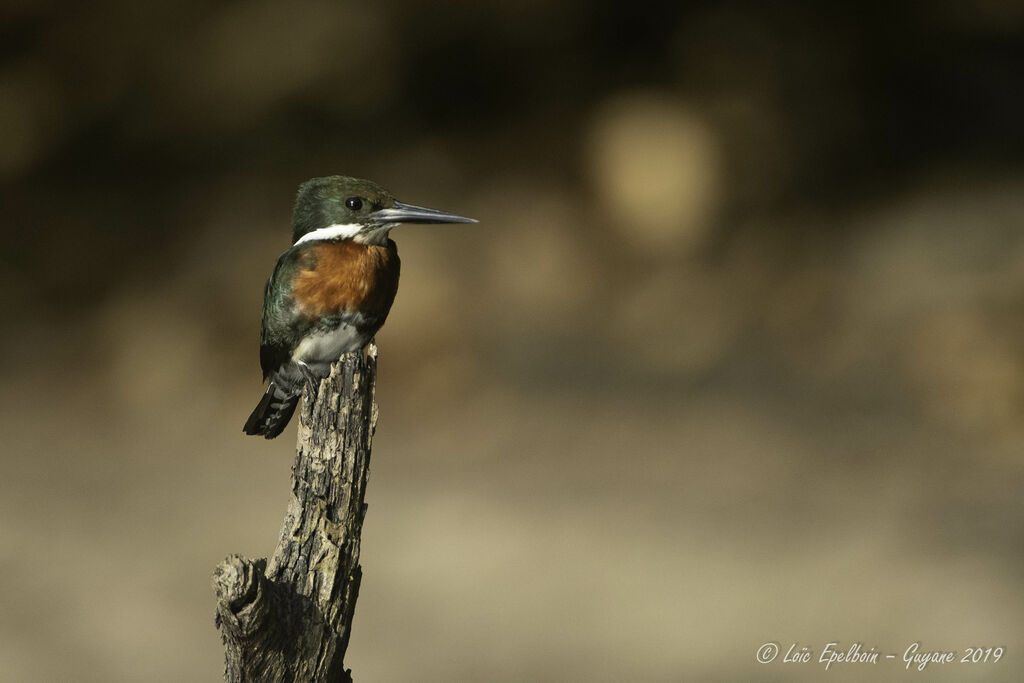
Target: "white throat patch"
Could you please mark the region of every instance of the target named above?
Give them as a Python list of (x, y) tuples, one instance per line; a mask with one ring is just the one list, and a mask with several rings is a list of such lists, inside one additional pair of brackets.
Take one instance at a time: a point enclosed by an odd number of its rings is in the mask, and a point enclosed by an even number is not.
[(358, 234), (362, 226), (355, 224), (335, 224), (312, 231), (302, 236), (293, 246), (312, 241), (326, 240), (345, 239), (351, 238)]
[(296, 241), (293, 246), (312, 241), (325, 241), (351, 239), (356, 242), (365, 244), (380, 245), (386, 244), (391, 229), (395, 227), (396, 223), (389, 223), (365, 231), (365, 227), (357, 224), (335, 224), (309, 232)]

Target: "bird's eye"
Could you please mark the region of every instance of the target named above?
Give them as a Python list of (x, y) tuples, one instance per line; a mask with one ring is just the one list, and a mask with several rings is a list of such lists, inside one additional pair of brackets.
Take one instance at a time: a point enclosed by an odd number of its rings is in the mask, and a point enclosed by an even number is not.
[(345, 205), (349, 210), (357, 211), (361, 209), (363, 205), (363, 200), (359, 197), (350, 197), (345, 200)]

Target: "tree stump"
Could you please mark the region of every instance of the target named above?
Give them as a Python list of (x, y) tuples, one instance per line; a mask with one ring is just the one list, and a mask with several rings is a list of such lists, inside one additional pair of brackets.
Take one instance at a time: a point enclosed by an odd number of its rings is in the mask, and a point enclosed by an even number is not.
[(231, 554), (214, 571), (213, 584), (217, 597), (216, 623), (225, 646), (225, 680), (231, 683), (324, 683), (353, 680), (342, 664), (349, 640), (361, 576), (359, 553), (372, 439), (377, 417), (374, 394), (377, 349), (371, 341), (365, 356), (359, 352), (346, 354), (335, 364), (315, 395), (306, 386), (301, 407), (296, 458), (292, 471), (292, 493), (276, 550), (270, 560), (251, 560)]

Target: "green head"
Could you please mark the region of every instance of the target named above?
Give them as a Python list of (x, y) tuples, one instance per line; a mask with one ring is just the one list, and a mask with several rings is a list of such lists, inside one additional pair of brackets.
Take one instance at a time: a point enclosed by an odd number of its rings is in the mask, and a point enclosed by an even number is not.
[(404, 204), (395, 200), (391, 193), (371, 181), (343, 176), (329, 176), (311, 179), (300, 186), (293, 211), (293, 243), (316, 240), (349, 239), (374, 244), (387, 242), (388, 231), (400, 223), (476, 223), (476, 220), (436, 210)]

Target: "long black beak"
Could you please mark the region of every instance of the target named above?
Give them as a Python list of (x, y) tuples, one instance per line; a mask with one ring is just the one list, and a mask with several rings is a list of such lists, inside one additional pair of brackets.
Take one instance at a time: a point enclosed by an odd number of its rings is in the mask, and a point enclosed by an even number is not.
[(382, 223), (412, 223), (429, 224), (452, 223), (477, 223), (477, 220), (438, 210), (410, 205), (395, 201), (393, 207), (385, 208), (369, 214), (369, 217)]

